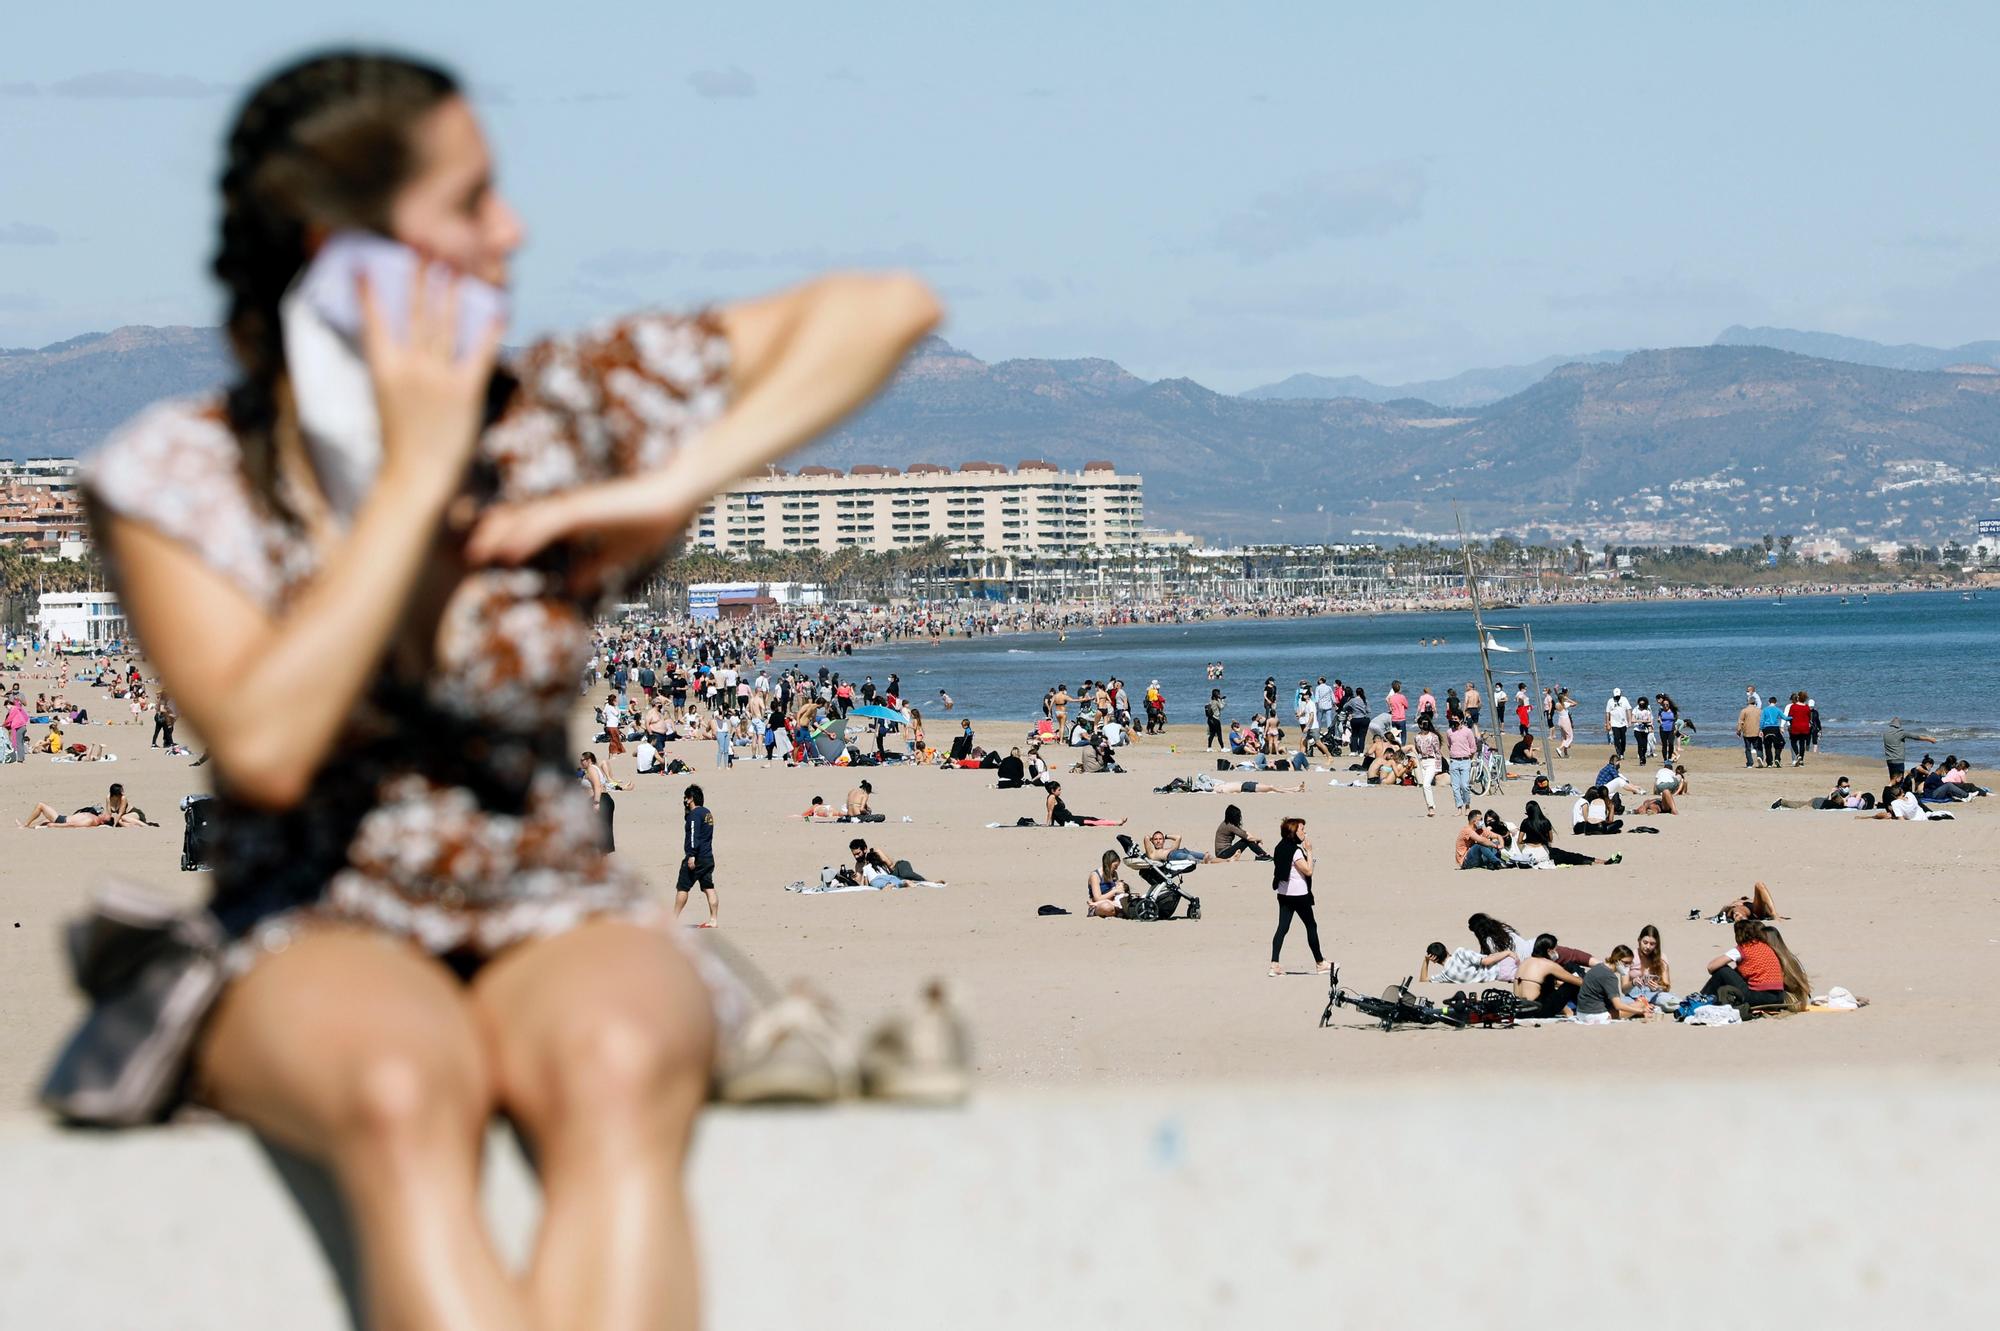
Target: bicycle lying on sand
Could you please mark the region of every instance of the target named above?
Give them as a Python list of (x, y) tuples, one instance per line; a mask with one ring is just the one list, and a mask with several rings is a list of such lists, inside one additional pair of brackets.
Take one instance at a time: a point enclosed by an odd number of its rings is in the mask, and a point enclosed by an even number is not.
[(1339, 970), (1337, 966), (1330, 972), (1328, 1001), (1319, 1022), (1321, 1029), (1331, 1025), (1334, 1009), (1341, 1007), (1352, 1007), (1366, 1015), (1381, 1020), (1381, 1029), (1388, 1031), (1399, 1023), (1422, 1025), (1442, 1025), (1452, 1028), (1463, 1028), (1467, 1022), (1449, 1014), (1430, 1000), (1417, 997), (1408, 987), (1413, 977), (1408, 977), (1400, 984), (1392, 985), (1379, 997), (1344, 990), (1339, 984)]

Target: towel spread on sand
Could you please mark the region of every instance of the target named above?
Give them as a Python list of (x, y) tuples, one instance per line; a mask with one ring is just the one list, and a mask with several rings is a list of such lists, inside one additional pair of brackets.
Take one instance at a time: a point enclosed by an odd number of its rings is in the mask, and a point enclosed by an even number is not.
[(946, 887), (945, 883), (937, 881), (899, 879), (879, 886), (866, 883), (808, 883), (800, 880), (788, 885), (783, 890), (803, 895), (817, 895), (877, 891), (914, 886), (937, 888)]

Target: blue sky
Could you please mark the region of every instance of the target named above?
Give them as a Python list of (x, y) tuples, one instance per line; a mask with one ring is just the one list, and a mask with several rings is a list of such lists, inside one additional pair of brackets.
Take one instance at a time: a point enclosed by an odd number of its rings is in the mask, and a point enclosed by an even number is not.
[(2000, 6), (1803, 4), (940, 4), (485, 4), (475, 25), (412, 3), (345, 2), (331, 21), (305, 6), (195, 3), (8, 6), (0, 72), (0, 345), (35, 345), (124, 323), (214, 323), (217, 298), (205, 278), (220, 139), (239, 90), (279, 60), (327, 41), (386, 42), (443, 59), (477, 88), (508, 189), (533, 231), (518, 267), (519, 334), (569, 325), (634, 305), (730, 299), (842, 264), (914, 266), (940, 286), (952, 311), (945, 336), (981, 357), (1105, 355), (1148, 377), (1183, 375), (1232, 391), (1302, 370), (1396, 381), (1572, 351), (1709, 342), (1727, 323), (1769, 323), (1938, 345), (2000, 335), (2000, 121), (1988, 101)]

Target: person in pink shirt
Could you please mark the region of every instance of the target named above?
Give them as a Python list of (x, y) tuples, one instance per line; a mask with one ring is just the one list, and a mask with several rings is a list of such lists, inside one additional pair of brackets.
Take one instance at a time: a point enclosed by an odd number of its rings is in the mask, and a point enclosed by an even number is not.
[(9, 698), (4, 724), (8, 745), (14, 762), (25, 762), (25, 732), (30, 723), (28, 716), (20, 698), (16, 695)]
[(1449, 729), (1446, 739), (1446, 755), (1454, 804), (1455, 808), (1462, 810), (1470, 807), (1470, 774), (1472, 762), (1479, 750), (1479, 736), (1475, 727), (1458, 717), (1448, 717)]
[(1402, 693), (1399, 679), (1391, 682), (1391, 690), (1386, 699), (1388, 714), (1398, 733), (1399, 742), (1407, 744), (1408, 739), (1407, 718), (1409, 707), (1408, 698)]

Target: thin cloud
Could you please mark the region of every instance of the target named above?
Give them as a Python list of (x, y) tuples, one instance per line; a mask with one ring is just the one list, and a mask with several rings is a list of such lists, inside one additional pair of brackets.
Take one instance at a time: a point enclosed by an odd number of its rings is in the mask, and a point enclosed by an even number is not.
[(39, 312), (44, 306), (40, 298), (32, 293), (13, 291), (0, 291), (0, 313), (17, 314)]
[(1321, 173), (1259, 195), (1246, 209), (1223, 219), (1214, 231), (1214, 244), (1248, 262), (1259, 262), (1327, 240), (1380, 234), (1408, 224), (1420, 218), (1428, 183), (1423, 167), (1413, 162), (1395, 162), (1359, 169)]
[(687, 82), (697, 95), (711, 99), (746, 98), (756, 96), (758, 89), (757, 81), (750, 73), (737, 66), (696, 70), (687, 76)]
[(571, 104), (586, 104), (629, 100), (630, 94), (625, 92), (603, 91), (592, 91), (559, 96), (555, 99), (558, 103)]
[(52, 228), (31, 223), (16, 221), (7, 223), (0, 223), (0, 245), (43, 246), (58, 244), (60, 237)]
[(1189, 303), (1193, 312), (1203, 316), (1277, 318), (1306, 321), (1357, 318), (1386, 312), (1400, 306), (1405, 294), (1402, 288), (1393, 284), (1360, 280), (1348, 282), (1291, 284), (1272, 290), (1234, 290), (1195, 296)]
[(682, 262), (683, 256), (674, 251), (663, 249), (626, 249), (620, 248), (591, 256), (578, 265), (579, 272), (588, 278), (612, 282), (633, 277), (657, 274)]
[(706, 271), (766, 270), (814, 270), (836, 268), (887, 268), (894, 267), (933, 268), (954, 266), (959, 260), (938, 254), (922, 243), (907, 242), (894, 246), (842, 250), (819, 247), (801, 247), (766, 253), (735, 249), (714, 249), (702, 254), (699, 266)]
[(1728, 314), (1747, 308), (1753, 299), (1747, 289), (1735, 282), (1694, 277), (1674, 272), (1654, 278), (1626, 278), (1615, 290), (1551, 295), (1546, 306), (1554, 312), (1603, 312), (1644, 314), (1665, 311), (1718, 312)]
[(825, 76), (825, 82), (855, 85), (862, 85), (867, 82), (863, 77), (847, 65), (842, 65), (830, 70)]
[(32, 82), (9, 81), (0, 83), (0, 96), (17, 97), (36, 96), (40, 95), (40, 88)]
[(228, 85), (211, 83), (186, 75), (164, 75), (125, 69), (80, 74), (48, 85), (47, 90), (52, 95), (72, 98), (132, 100), (145, 99), (197, 99), (228, 92)]

